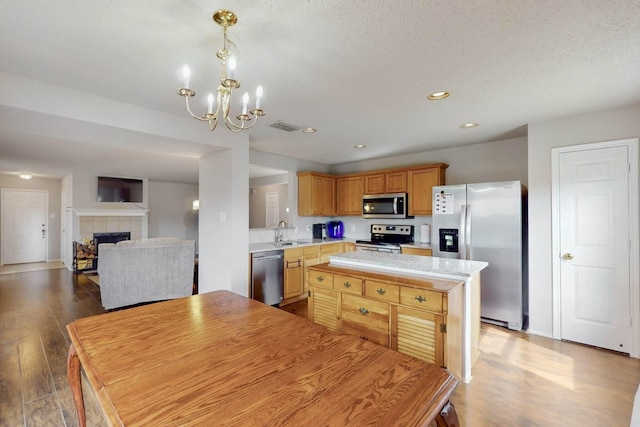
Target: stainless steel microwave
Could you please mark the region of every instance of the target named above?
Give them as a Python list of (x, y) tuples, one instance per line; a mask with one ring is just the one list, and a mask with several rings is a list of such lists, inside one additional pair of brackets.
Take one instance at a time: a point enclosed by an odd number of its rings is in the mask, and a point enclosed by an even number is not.
[(407, 194), (405, 193), (394, 193), (391, 194), (364, 195), (362, 203), (362, 217), (374, 219), (379, 218), (408, 218), (407, 209), (408, 211)]

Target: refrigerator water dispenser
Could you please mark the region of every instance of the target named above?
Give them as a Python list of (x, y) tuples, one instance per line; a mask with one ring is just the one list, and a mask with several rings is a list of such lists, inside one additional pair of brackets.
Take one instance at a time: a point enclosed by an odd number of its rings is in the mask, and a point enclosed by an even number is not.
[(443, 228), (439, 230), (439, 250), (442, 252), (449, 252), (458, 253), (458, 229), (447, 229)]

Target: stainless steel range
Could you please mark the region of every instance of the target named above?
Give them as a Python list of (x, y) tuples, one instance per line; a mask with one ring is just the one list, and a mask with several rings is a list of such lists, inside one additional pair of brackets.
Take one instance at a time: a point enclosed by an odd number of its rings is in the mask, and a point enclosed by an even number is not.
[(414, 230), (414, 226), (410, 225), (393, 225), (373, 224), (371, 227), (371, 236), (370, 240), (356, 240), (356, 251), (370, 251), (394, 253), (400, 253), (400, 244), (413, 242)]

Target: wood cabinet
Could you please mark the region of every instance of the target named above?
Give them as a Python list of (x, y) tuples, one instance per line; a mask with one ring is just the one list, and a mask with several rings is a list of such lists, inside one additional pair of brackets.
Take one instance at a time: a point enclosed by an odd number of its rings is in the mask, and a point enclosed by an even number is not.
[(337, 194), (336, 207), (336, 215), (355, 215), (360, 216), (362, 213), (363, 178), (362, 176), (361, 176), (348, 176), (344, 177), (338, 177), (336, 180), (336, 190)]
[(334, 216), (361, 215), (362, 194), (377, 194), (408, 193), (409, 204), (408, 211), (409, 216), (424, 215), (432, 215), (432, 186), (445, 184), (445, 171), (448, 165), (444, 164), (430, 164), (362, 173), (337, 176), (314, 172), (298, 172), (298, 216)]
[(342, 245), (342, 253), (353, 252), (356, 250), (355, 243), (351, 242), (343, 242)]
[(442, 185), (445, 183), (445, 169), (449, 166), (442, 164), (430, 165), (423, 168), (413, 169), (407, 171), (408, 194), (408, 201), (409, 207), (408, 212), (410, 216), (423, 215), (432, 215), (432, 190), (433, 186)]
[(427, 256), (432, 256), (432, 249), (428, 248), (412, 247), (405, 246), (401, 246), (401, 253), (404, 254), (412, 255)]
[(320, 257), (319, 263), (325, 263), (329, 262), (329, 256), (338, 254), (342, 253), (342, 243), (331, 243), (327, 244), (319, 245)]
[(304, 281), (303, 268), (304, 264), (303, 253), (303, 248), (293, 248), (284, 250), (284, 300), (298, 297), (304, 293)]
[(313, 322), (327, 326), (331, 330), (356, 336), (412, 356), (447, 368), (460, 377), (462, 373), (461, 348), (463, 339), (461, 321), (464, 308), (462, 302), (463, 282), (397, 275), (347, 269), (324, 264), (320, 264), (309, 268), (307, 277), (309, 292), (308, 318)]
[(364, 176), (365, 184), (364, 194), (406, 193), (407, 191), (407, 174), (405, 170), (391, 171), (367, 174)]
[(331, 216), (335, 215), (335, 176), (312, 172), (298, 172), (298, 215), (303, 216)]

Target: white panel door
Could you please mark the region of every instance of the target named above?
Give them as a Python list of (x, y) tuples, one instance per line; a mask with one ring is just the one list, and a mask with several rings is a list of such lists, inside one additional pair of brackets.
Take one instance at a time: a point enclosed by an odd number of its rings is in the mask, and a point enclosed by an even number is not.
[(43, 191), (13, 190), (4, 189), (2, 193), (2, 225), (2, 240), (3, 264), (11, 264), (35, 262), (41, 262), (46, 260), (47, 206), (47, 192)]
[(631, 351), (630, 282), (628, 179), (629, 175), (628, 150), (626, 146), (613, 147), (561, 153), (559, 157), (559, 191), (560, 257), (561, 337), (564, 339), (627, 353)]
[(266, 192), (266, 228), (272, 228), (277, 226), (279, 222), (279, 192)]

